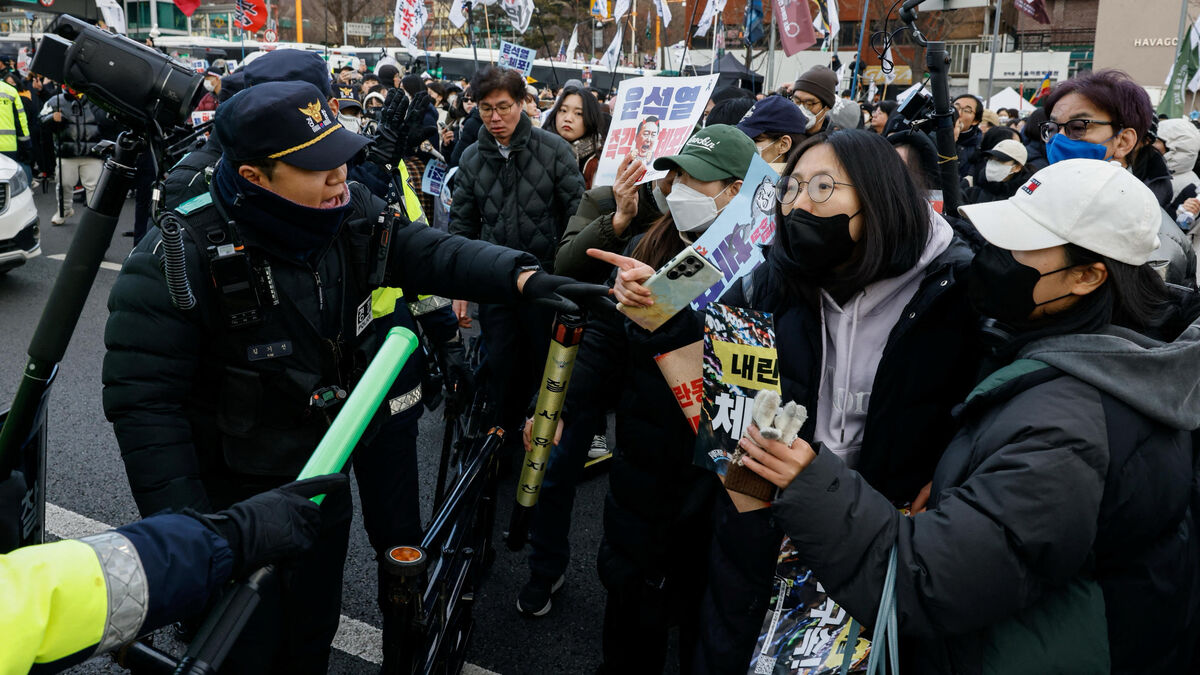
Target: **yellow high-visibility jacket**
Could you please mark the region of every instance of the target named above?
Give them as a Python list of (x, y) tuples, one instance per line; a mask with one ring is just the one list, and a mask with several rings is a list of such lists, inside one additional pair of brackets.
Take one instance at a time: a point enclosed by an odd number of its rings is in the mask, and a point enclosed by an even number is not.
[(0, 152), (16, 152), (18, 148), (18, 140), (27, 140), (30, 134), (26, 115), (23, 100), (15, 88), (6, 82), (0, 81)]

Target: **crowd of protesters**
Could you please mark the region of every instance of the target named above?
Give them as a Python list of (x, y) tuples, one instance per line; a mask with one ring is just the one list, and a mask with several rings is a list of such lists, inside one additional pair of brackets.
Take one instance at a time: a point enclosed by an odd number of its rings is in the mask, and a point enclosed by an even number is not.
[[(899, 115), (894, 101), (855, 102), (829, 67), (812, 67), (780, 90), (758, 95), (731, 86), (717, 87), (693, 136), (675, 156), (623, 157), (612, 185), (595, 182), (611, 115), (612, 99), (576, 80), (540, 87), (504, 67), (484, 66), (468, 80), (441, 81), (388, 62), (326, 70), (329, 106), (343, 128), (388, 143), (386, 107), (399, 96), (409, 101), (404, 138), (388, 151), (416, 185), (432, 161), (453, 170), (443, 195), (418, 195), (427, 222), (454, 235), (516, 249), (540, 271), (609, 286), (623, 306), (649, 305), (648, 277), (706, 231), (738, 193), (755, 154), (777, 171), (775, 236), (760, 267), (732, 288), (721, 302), (772, 313), (784, 398), (808, 409), (798, 440), (788, 446), (750, 426), (741, 442), (746, 466), (780, 490), (770, 504), (727, 489), (715, 474), (693, 465), (695, 437), (654, 357), (703, 339), (703, 315), (686, 308), (653, 333), (616, 313), (590, 315), (531, 531), (530, 576), (515, 602), (527, 617), (546, 617), (567, 575), (574, 489), (586, 460), (611, 452), (604, 512), (573, 515), (604, 522), (596, 571), (607, 592), (600, 673), (657, 672), (666, 667), (668, 630), (678, 628), (679, 672), (745, 673), (770, 603), (777, 556), (785, 535), (836, 602), (870, 630), (875, 624), (890, 553), (896, 551), (895, 587), (905, 672), (1196, 672), (1200, 629), (1200, 537), (1193, 536), (1200, 502), (1193, 434), (1200, 425), (1200, 319), (1194, 222), (1200, 213), (1200, 128), (1191, 120), (1158, 118), (1144, 89), (1118, 71), (1089, 72), (1059, 83), (1033, 112), (989, 108), (972, 93), (954, 99), (960, 211), (941, 213), (944, 180), (935, 139)], [(76, 182), (90, 194), (100, 169), (95, 145), (116, 133), (107, 116), (87, 100), (9, 69), (4, 77), (25, 105), (29, 143), (12, 150), (38, 180), (58, 180), (65, 198), (52, 223), (68, 221)], [(505, 429), (523, 429), (548, 347), (553, 312), (539, 305), (449, 299), (459, 328), (479, 327), (490, 358), (490, 393)], [(230, 73), (214, 63), (199, 110), (220, 110), (240, 91), (258, 86), (252, 63)], [(348, 174), (382, 196), (388, 190), (374, 163), (352, 159)], [(208, 189), (202, 169), (226, 155), (214, 153), (183, 178), (179, 201)], [(669, 171), (664, 179), (638, 183), (650, 168)], [(610, 416), (615, 418), (615, 447), (605, 441)], [(518, 453), (521, 433), (508, 434)]]

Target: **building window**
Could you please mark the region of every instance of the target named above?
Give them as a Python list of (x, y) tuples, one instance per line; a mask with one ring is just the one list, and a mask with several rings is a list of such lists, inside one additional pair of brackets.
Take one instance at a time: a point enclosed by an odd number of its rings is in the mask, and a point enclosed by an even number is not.
[(187, 18), (179, 8), (171, 2), (157, 2), (158, 22), (160, 29), (177, 30), (186, 32), (188, 29), (188, 23)]

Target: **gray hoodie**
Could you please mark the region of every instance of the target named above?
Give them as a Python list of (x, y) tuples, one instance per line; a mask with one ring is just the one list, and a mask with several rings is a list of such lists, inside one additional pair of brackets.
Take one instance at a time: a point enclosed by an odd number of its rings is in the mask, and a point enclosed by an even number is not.
[(1162, 343), (1127, 329), (1112, 326), (1105, 334), (1068, 335), (1044, 338), (1025, 347), (1020, 357), (1038, 360), (1057, 368), (1120, 400), (1141, 414), (1176, 429), (1193, 430), (1200, 428), (1200, 318), (1170, 343)]
[(928, 266), (948, 248), (953, 238), (953, 229), (942, 217), (931, 210), (930, 238), (916, 265), (902, 274), (870, 284), (841, 306), (825, 290), (821, 291), (823, 344), (820, 383), (814, 439), (854, 468), (861, 448), (870, 397), (879, 363), (891, 332), (919, 288)]

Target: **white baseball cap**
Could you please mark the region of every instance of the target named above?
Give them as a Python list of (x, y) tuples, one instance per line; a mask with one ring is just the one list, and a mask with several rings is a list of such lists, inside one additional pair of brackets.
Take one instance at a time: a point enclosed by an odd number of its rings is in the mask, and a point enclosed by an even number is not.
[(1018, 141), (1014, 139), (1006, 139), (999, 142), (991, 149), (984, 152), (985, 155), (998, 159), (1014, 161), (1023, 166), (1026, 164), (1028, 157), (1027, 149)]
[(1071, 243), (1114, 260), (1136, 266), (1146, 263), (1159, 245), (1158, 233), (1161, 225), (1162, 211), (1155, 196), (1139, 179), (1116, 163), (1092, 159), (1071, 159), (1055, 163), (1037, 172), (1007, 200), (963, 206), (958, 209), (989, 243), (1004, 249), (1018, 251), (1038, 250)]

